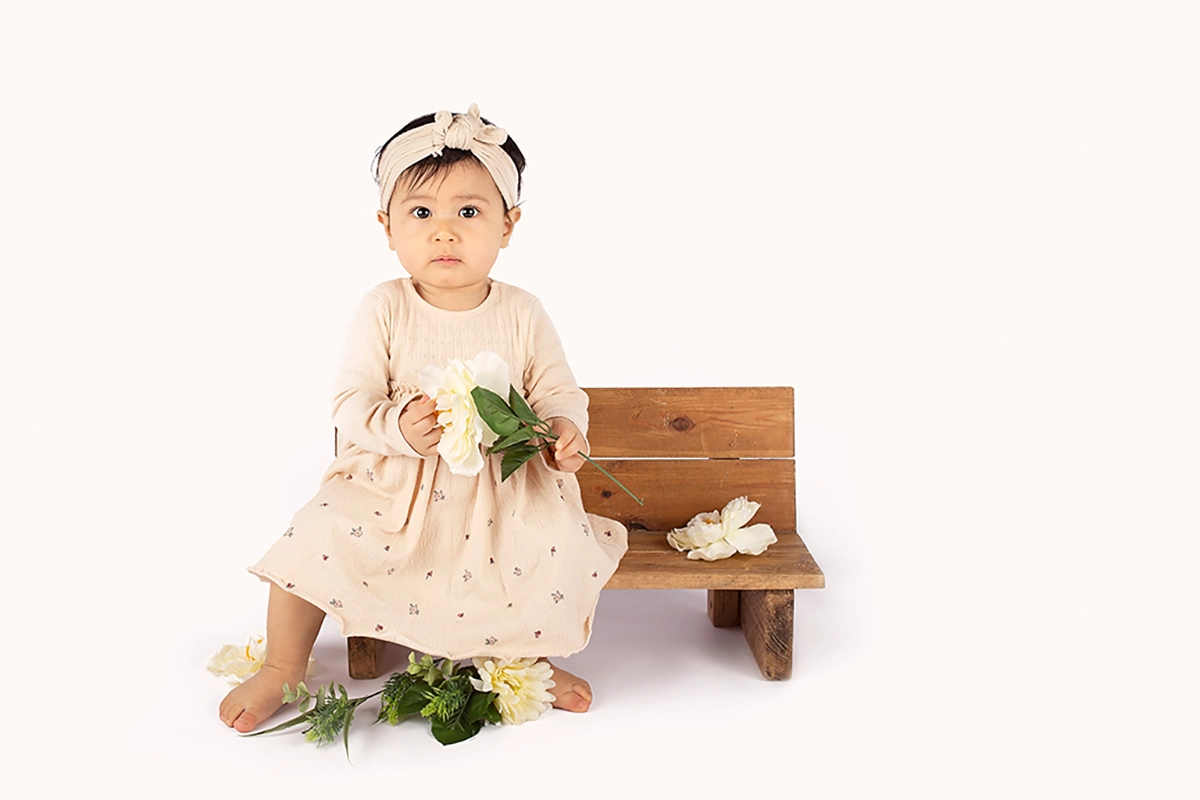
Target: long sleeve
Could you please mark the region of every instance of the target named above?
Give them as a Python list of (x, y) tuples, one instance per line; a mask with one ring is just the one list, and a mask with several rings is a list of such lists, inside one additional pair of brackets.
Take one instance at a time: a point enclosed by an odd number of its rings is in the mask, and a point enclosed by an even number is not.
[(408, 391), (390, 398), (391, 380), (389, 358), (392, 322), (389, 304), (378, 291), (372, 291), (365, 296), (350, 323), (335, 384), (335, 394), (332, 405), (333, 419), (341, 435), (361, 448), (387, 456), (402, 455), (421, 457), (404, 438), (399, 428), (399, 414), (410, 399), (420, 395), (420, 390)]
[(578, 386), (568, 363), (561, 342), (550, 318), (539, 301), (535, 301), (530, 308), (529, 343), (529, 354), (524, 373), (524, 383), (529, 404), (540, 418), (564, 417), (575, 423), (586, 438), (588, 423), (588, 397)]

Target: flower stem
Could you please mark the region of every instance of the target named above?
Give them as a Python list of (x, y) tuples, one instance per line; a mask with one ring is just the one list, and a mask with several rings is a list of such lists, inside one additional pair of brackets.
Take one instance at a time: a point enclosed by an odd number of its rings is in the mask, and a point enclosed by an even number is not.
[(640, 505), (644, 505), (644, 502), (627, 489), (623, 484), (602, 467), (595, 461), (581, 451), (577, 453), (598, 469), (615, 483)]

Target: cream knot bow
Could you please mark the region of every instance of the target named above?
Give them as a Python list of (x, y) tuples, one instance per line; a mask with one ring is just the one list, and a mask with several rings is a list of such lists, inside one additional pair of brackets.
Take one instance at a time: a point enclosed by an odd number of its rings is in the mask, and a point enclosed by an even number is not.
[(455, 115), (445, 110), (437, 112), (433, 124), (432, 137), (439, 154), (443, 145), (454, 149), (471, 150), (475, 141), (485, 144), (501, 145), (508, 138), (505, 129), (484, 123), (481, 118), (477, 104), (472, 103), (466, 115)]

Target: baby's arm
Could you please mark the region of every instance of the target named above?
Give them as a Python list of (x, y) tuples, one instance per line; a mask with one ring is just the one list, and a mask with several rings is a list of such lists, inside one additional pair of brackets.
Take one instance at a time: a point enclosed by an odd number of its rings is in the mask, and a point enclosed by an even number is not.
[(421, 396), (419, 389), (389, 398), (391, 315), (386, 298), (376, 289), (365, 296), (351, 320), (335, 384), (335, 395), (332, 406), (334, 423), (345, 439), (367, 450), (385, 455), (406, 455), (417, 457), (422, 455), (406, 439), (401, 429), (401, 415), (410, 401)]
[(560, 340), (551, 320), (538, 300), (531, 306), (529, 352), (524, 378), (527, 399), (531, 407), (538, 416), (550, 423), (552, 430), (560, 437), (552, 451), (556, 461), (550, 465), (565, 471), (576, 472), (585, 461), (576, 453), (588, 453), (590, 448), (586, 440), (588, 397), (578, 386), (568, 363)]

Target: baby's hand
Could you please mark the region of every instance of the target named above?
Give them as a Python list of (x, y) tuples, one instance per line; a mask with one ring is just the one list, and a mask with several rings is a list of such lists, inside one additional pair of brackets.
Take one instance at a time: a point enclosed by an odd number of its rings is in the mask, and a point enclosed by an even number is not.
[(561, 417), (555, 417), (548, 420), (552, 431), (559, 437), (547, 451), (554, 458), (551, 466), (561, 471), (573, 473), (579, 470), (586, 461), (579, 453), (585, 449), (586, 443), (582, 434), (577, 426), (568, 419)]
[(417, 453), (423, 456), (436, 454), (442, 431), (437, 422), (437, 413), (434, 401), (427, 396), (423, 395), (407, 403), (399, 417), (399, 427), (404, 438)]

